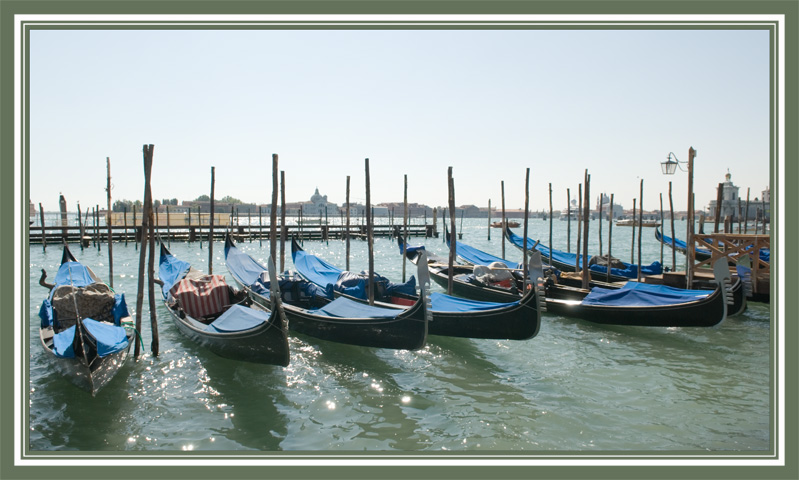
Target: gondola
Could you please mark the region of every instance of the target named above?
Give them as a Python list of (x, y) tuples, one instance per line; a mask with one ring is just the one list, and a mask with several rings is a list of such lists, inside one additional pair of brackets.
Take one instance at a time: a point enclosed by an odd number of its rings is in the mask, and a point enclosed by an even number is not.
[(223, 275), (205, 275), (171, 254), (162, 241), (159, 264), (159, 277), (162, 283), (162, 297), (175, 325), (181, 333), (196, 343), (222, 357), (256, 363), (287, 366), (290, 360), (285, 318), (281, 313), (280, 307), (270, 311), (252, 301), (246, 293), (237, 291), (225, 282)]
[[(509, 285), (499, 284), (486, 284), (474, 276), (474, 265), (454, 264), (452, 270), (453, 274), (452, 293), (458, 296), (479, 301), (505, 303), (515, 302), (520, 299), (522, 291), (514, 282)], [(449, 260), (429, 252), (425, 256), (429, 273), (433, 281), (442, 287), (448, 290), (449, 280)], [(402, 237), (398, 237), (400, 253), (404, 253), (409, 260), (418, 266), (421, 259), (421, 253), (425, 252), (424, 247), (417, 247), (407, 246)]]
[(333, 298), (332, 292), (323, 290), (304, 279), (292, 277), (265, 278), (265, 267), (236, 247), (228, 235), (225, 242), (225, 258), (228, 271), (236, 283), (242, 287), (254, 301), (268, 308), (272, 307), (271, 286), (278, 284), (290, 330), (326, 341), (369, 347), (409, 350), (421, 349), (426, 343), (429, 317), (426, 306), (429, 302), (428, 287), (424, 282), (420, 282), (421, 293), (412, 305), (404, 308), (393, 308), (365, 304), (346, 297)]
[[(503, 296), (495, 300), (476, 300), (456, 297), (433, 291), (431, 298), (432, 319), (427, 331), (431, 335), (476, 338), (523, 340), (534, 337), (538, 332), (540, 325), (540, 318), (538, 307), (539, 300), (533, 291), (527, 295)], [(348, 296), (353, 299), (364, 301), (367, 288), (363, 285), (346, 289), (332, 287), (340, 282), (336, 279), (351, 277), (348, 273), (303, 250), (297, 242), (292, 240), (292, 259), (299, 275), (323, 289), (329, 289), (337, 296)], [(395, 285), (378, 275), (387, 286), (375, 289), (377, 293), (382, 293), (375, 299), (388, 303), (398, 303), (398, 299), (415, 301), (415, 295), (409, 295), (405, 284)], [(414, 283), (412, 276), (408, 283)]]
[(44, 300), (39, 312), (41, 344), (57, 370), (75, 384), (94, 395), (111, 380), (128, 359), (130, 346), (136, 340), (124, 295), (114, 293), (109, 286), (102, 282), (90, 268), (79, 263), (64, 243), (62, 260), (48, 298)]
[[(595, 323), (619, 325), (688, 327), (706, 327), (716, 325), (731, 313), (739, 313), (745, 308), (736, 303), (731, 287), (731, 276), (723, 261), (714, 266), (714, 281), (708, 283), (711, 288), (689, 290), (631, 281), (614, 284), (592, 281), (589, 290), (563, 284), (550, 272), (535, 283), (544, 283), (545, 311), (551, 313), (588, 320)], [(513, 263), (480, 250), (458, 241), (456, 245), (456, 254), (471, 265), (487, 267), (491, 265), (499, 266), (498, 273), (513, 267)], [(741, 281), (737, 279), (733, 285), (742, 293)], [(481, 275), (473, 275), (473, 281), (485, 282)], [(518, 290), (521, 285), (517, 274), (514, 278)], [(487, 276), (491, 272), (490, 268), (484, 271)], [(540, 251), (533, 254), (539, 257)]]
[[(607, 262), (607, 258), (597, 256), (588, 258), (588, 268), (593, 279), (613, 282), (622, 282), (638, 277), (638, 265), (631, 264), (615, 259), (611, 259), (611, 267), (609, 276), (607, 266), (599, 263)], [(527, 250), (535, 249), (541, 252), (543, 260), (549, 264), (551, 254), (551, 266), (565, 272), (572, 272), (576, 270), (576, 266), (579, 257), (579, 267), (583, 268), (583, 259), (581, 255), (565, 252), (542, 245), (527, 238)], [(662, 265), (657, 261), (647, 266), (641, 266), (641, 272), (642, 276), (663, 274)], [(524, 241), (521, 236), (516, 235), (510, 228), (505, 228), (505, 237), (519, 249), (524, 249)], [(618, 267), (613, 267), (614, 262)]]
[(717, 262), (714, 266), (715, 286), (713, 290), (680, 289), (666, 286), (635, 282), (627, 282), (620, 288), (611, 289), (599, 287), (588, 289), (554, 285), (546, 285), (546, 307), (548, 312), (560, 315), (582, 319), (594, 323), (609, 325), (660, 327), (712, 327), (723, 321), (727, 315), (727, 305), (730, 300), (725, 286), (730, 275), (726, 262)]

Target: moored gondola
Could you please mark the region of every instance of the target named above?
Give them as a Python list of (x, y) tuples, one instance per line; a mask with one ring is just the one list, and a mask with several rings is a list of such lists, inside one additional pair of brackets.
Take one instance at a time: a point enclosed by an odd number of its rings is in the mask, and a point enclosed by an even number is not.
[[(437, 292), (431, 293), (432, 320), (427, 330), (430, 335), (479, 338), (524, 340), (534, 337), (538, 332), (540, 326), (539, 299), (533, 290), (526, 295), (502, 296), (494, 300), (476, 299), (464, 295), (460, 298)], [(340, 283), (335, 279), (351, 277), (349, 273), (331, 265), (318, 257), (305, 252), (296, 241), (292, 241), (292, 251), (295, 267), (300, 275), (322, 288), (329, 289), (336, 295), (350, 295), (353, 299), (363, 301), (366, 296), (358, 297), (352, 294), (365, 294), (366, 288), (352, 288), (345, 290), (335, 287)], [(396, 302), (398, 291), (389, 281), (386, 287), (375, 289), (379, 292), (386, 292), (378, 299), (389, 303)], [(403, 298), (416, 299), (405, 293)], [(330, 282), (325, 284), (316, 283), (322, 281)], [(434, 277), (435, 282), (439, 283), (439, 279)]]
[(364, 304), (345, 297), (333, 298), (332, 293), (322, 291), (304, 279), (284, 277), (271, 279), (265, 276), (266, 269), (253, 258), (237, 248), (228, 235), (225, 245), (225, 257), (228, 271), (237, 283), (258, 303), (268, 308), (272, 306), (272, 285), (278, 283), (290, 330), (323, 340), (360, 346), (406, 350), (422, 349), (426, 342), (429, 318), (428, 313), (429, 297), (426, 282), (420, 281), (420, 293), (412, 305), (404, 308), (395, 308)]
[(175, 325), (181, 333), (193, 341), (222, 357), (258, 363), (287, 366), (290, 359), (285, 319), (278, 309), (270, 311), (252, 301), (245, 292), (238, 292), (226, 283), (222, 275), (205, 275), (171, 254), (162, 242), (159, 264), (159, 278), (163, 282), (162, 297)]
[(39, 332), (42, 346), (55, 368), (75, 384), (94, 395), (111, 380), (128, 359), (130, 347), (135, 337), (124, 294), (116, 294), (87, 267), (78, 262), (65, 243), (62, 260), (48, 298), (43, 301), (39, 314), (41, 320)]

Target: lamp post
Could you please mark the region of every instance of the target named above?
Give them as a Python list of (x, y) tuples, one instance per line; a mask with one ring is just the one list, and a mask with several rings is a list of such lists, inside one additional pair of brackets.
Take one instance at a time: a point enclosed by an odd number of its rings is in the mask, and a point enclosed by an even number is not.
[(693, 281), (693, 269), (695, 253), (694, 234), (694, 207), (693, 184), (693, 161), (696, 156), (696, 150), (690, 147), (688, 154), (689, 157), (687, 162), (683, 162), (679, 161), (674, 153), (670, 152), (665, 162), (661, 162), (661, 166), (663, 174), (668, 175), (674, 174), (678, 166), (682, 169), (680, 164), (687, 163), (688, 183), (688, 213), (686, 261), (686, 288), (691, 288)]

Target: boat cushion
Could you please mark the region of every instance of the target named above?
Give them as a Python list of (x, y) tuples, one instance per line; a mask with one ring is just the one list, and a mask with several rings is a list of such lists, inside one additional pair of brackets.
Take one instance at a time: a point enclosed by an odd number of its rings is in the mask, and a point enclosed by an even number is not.
[(629, 282), (619, 289), (609, 289), (595, 286), (588, 295), (583, 299), (582, 304), (586, 305), (609, 306), (663, 306), (681, 304), (703, 299), (709, 296), (714, 291), (705, 290), (682, 289), (660, 285), (633, 282)]
[(205, 328), (206, 331), (217, 333), (226, 333), (243, 331), (252, 329), (268, 321), (270, 317), (270, 313), (265, 311), (249, 308), (241, 305), (232, 305), (229, 309)]
[(176, 299), (187, 315), (197, 319), (213, 315), (222, 311), (224, 306), (229, 303), (229, 289), (222, 275), (204, 275), (199, 278), (185, 278), (176, 283), (168, 292)]
[(96, 341), (98, 357), (104, 357), (113, 354), (128, 348), (129, 342), (124, 327), (114, 325), (104, 322), (100, 322), (90, 318), (83, 319), (83, 324), (86, 330)]

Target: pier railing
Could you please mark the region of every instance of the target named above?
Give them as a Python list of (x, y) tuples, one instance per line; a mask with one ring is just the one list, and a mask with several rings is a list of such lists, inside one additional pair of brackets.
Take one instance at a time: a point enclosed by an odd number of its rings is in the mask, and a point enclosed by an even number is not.
[[(29, 226), (29, 240), (30, 244), (49, 243), (59, 243), (65, 240), (69, 243), (94, 243), (107, 241), (107, 226), (82, 226)], [(286, 225), (287, 238), (295, 237), (306, 240), (344, 239), (347, 235), (354, 239), (361, 239), (366, 237), (366, 225), (351, 225), (348, 230), (345, 225), (323, 225), (317, 224)], [(207, 241), (210, 226), (206, 224), (200, 225), (159, 225), (155, 226), (156, 233), (165, 240), (182, 241)], [(268, 239), (270, 234), (270, 225), (214, 225), (214, 239), (223, 239), (229, 229), (238, 240), (257, 239)], [(141, 241), (141, 226), (128, 226), (111, 224), (112, 241)], [(408, 225), (408, 236), (421, 237), (435, 237), (434, 225)], [(397, 236), (403, 227), (399, 225), (374, 225), (374, 236), (389, 237)], [(282, 228), (278, 226), (278, 236)]]
[(713, 234), (694, 234), (695, 248), (709, 250), (711, 254), (710, 258), (695, 261), (693, 266), (694, 270), (711, 266), (720, 258), (726, 258), (729, 262), (751, 266), (752, 288), (754, 294), (768, 293), (770, 285), (770, 263), (760, 257), (761, 248), (770, 251), (770, 235), (764, 235), (719, 233)]

